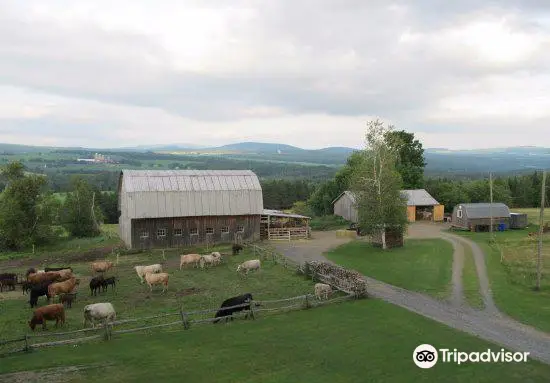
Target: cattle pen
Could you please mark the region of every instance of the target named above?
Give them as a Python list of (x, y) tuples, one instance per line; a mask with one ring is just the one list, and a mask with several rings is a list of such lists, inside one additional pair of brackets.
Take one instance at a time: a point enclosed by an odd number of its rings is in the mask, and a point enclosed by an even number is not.
[[(0, 340), (0, 357), (21, 353), (25, 353), (44, 348), (65, 345), (70, 345), (103, 340), (108, 341), (115, 337), (130, 333), (141, 332), (149, 332), (163, 328), (175, 331), (188, 330), (197, 325), (212, 323), (220, 319), (213, 316), (218, 312), (247, 306), (246, 310), (232, 315), (235, 319), (245, 317), (256, 319), (260, 317), (297, 310), (308, 309), (367, 296), (366, 291), (366, 281), (363, 281), (363, 289), (354, 288), (343, 276), (347, 272), (352, 274), (356, 273), (340, 267), (323, 265), (313, 262), (302, 264), (290, 260), (274, 250), (251, 243), (243, 243), (253, 251), (254, 255), (263, 261), (271, 261), (306, 277), (329, 284), (335, 289), (334, 297), (326, 300), (319, 300), (312, 294), (304, 294), (280, 299), (268, 300), (252, 300), (251, 302), (223, 308), (218, 307), (209, 309), (197, 310), (185, 310), (183, 303), (169, 311), (147, 316), (131, 318), (126, 318), (108, 323), (103, 323), (93, 328), (86, 328), (63, 332), (47, 332), (28, 334), (15, 339)], [(335, 275), (333, 271), (340, 274)]]

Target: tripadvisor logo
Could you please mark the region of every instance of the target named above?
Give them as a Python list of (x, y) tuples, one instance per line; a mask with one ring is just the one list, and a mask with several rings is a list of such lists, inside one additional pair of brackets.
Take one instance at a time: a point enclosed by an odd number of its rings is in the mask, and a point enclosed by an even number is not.
[(415, 348), (413, 355), (413, 361), (419, 368), (428, 369), (433, 367), (438, 361), (441, 355), (441, 362), (462, 364), (467, 362), (474, 363), (487, 363), (518, 362), (527, 362), (527, 356), (531, 353), (527, 352), (510, 352), (503, 349), (497, 352), (488, 349), (483, 352), (461, 352), (456, 349), (452, 350), (443, 348), (438, 350), (430, 344), (422, 344)]

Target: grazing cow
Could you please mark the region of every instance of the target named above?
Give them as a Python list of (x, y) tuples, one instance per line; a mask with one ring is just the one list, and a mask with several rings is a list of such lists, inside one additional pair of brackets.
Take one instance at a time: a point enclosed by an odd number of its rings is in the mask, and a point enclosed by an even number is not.
[(102, 286), (102, 290), (103, 292), (107, 290), (109, 285), (113, 286), (112, 287), (113, 292), (114, 291), (116, 286), (116, 282), (118, 279), (117, 277), (111, 276), (113, 277), (105, 278), (103, 281)]
[(107, 271), (113, 267), (113, 262), (109, 261), (95, 261), (97, 262), (92, 262), (90, 265), (92, 272), (98, 272), (103, 273)]
[(101, 274), (100, 276), (95, 277), (90, 280), (89, 285), (91, 293), (90, 295), (97, 295), (97, 291), (101, 289), (103, 285), (104, 281), (104, 278)]
[(63, 269), (56, 272), (60, 273), (59, 274), (59, 281), (64, 281), (69, 279), (74, 276), (72, 270), (70, 269)]
[(186, 254), (180, 256), (180, 270), (182, 269), (183, 265), (185, 265), (192, 264), (194, 268), (199, 266), (199, 264), (201, 257), (199, 254)]
[(153, 265), (143, 266), (135, 266), (135, 270), (139, 278), (141, 283), (144, 283), (144, 277), (148, 272), (151, 273), (161, 273), (162, 271), (162, 265), (160, 264), (151, 264)]
[(95, 328), (95, 320), (101, 321), (103, 320), (108, 321), (112, 321), (116, 320), (116, 313), (114, 308), (112, 304), (108, 302), (103, 303), (97, 303), (88, 305), (84, 307), (84, 319), (83, 326), (86, 326), (87, 321), (91, 323), (93, 328)]
[(209, 255), (202, 255), (200, 259), (200, 264), (201, 270), (203, 267), (204, 269), (206, 265), (214, 265), (216, 261), (216, 257), (211, 254), (207, 254)]
[(56, 328), (59, 322), (63, 325), (65, 321), (65, 315), (64, 306), (61, 304), (52, 304), (45, 306), (41, 307), (34, 310), (33, 316), (29, 322), (28, 322), (31, 329), (34, 331), (36, 324), (42, 324), (43, 330), (46, 330), (46, 320), (56, 320)]
[(36, 269), (31, 267), (31, 268), (28, 269), (25, 275), (26, 278), (28, 278), (29, 274), (33, 274), (37, 273), (37, 270)]
[(162, 292), (163, 292), (168, 289), (169, 275), (168, 273), (155, 273), (147, 272), (145, 275), (145, 279), (147, 283), (150, 288), (151, 293), (152, 291), (152, 286), (158, 284), (162, 284), (163, 288)]
[(315, 295), (317, 299), (328, 299), (329, 295), (333, 294), (332, 293), (332, 289), (330, 285), (322, 283), (316, 283), (314, 287)]
[(45, 272), (52, 271), (71, 270), (69, 271), (73, 272), (73, 269), (70, 267), (47, 267), (44, 270)]
[(49, 304), (50, 298), (48, 294), (48, 289), (49, 285), (53, 282), (44, 282), (41, 284), (33, 285), (30, 291), (30, 297), (29, 301), (31, 308), (37, 306), (38, 298), (41, 296), (46, 296)]
[(55, 298), (55, 296), (64, 293), (71, 293), (80, 282), (80, 280), (75, 278), (76, 277), (71, 277), (71, 278), (63, 282), (52, 283), (48, 288), (48, 294), (50, 298)]
[(239, 254), (239, 252), (243, 250), (243, 246), (235, 243), (235, 244), (232, 245), (232, 254), (235, 255)]
[(60, 296), (60, 303), (67, 307), (68, 308), (72, 308), (72, 302), (76, 300), (76, 293), (66, 293)]
[[(242, 295), (230, 298), (223, 301), (220, 308), (215, 315), (215, 318), (219, 318), (221, 319), (214, 320), (213, 323), (218, 323), (224, 316), (226, 323), (229, 318), (233, 321), (233, 313), (245, 310), (250, 311), (250, 303), (253, 298), (251, 293), (247, 293)], [(232, 307), (237, 305), (242, 305), (244, 306), (238, 307)], [(229, 307), (233, 308), (226, 309), (222, 309)], [(248, 311), (245, 316), (248, 317)], [(248, 303), (248, 305), (245, 305), (244, 304)]]
[(36, 272), (38, 273), (32, 273), (28, 275), (27, 280), (32, 283), (34, 284), (38, 284), (44, 282), (56, 282), (60, 280), (61, 279), (61, 275), (57, 272), (48, 272), (40, 273)]
[(9, 290), (14, 291), (15, 289), (16, 281), (13, 279), (3, 279), (1, 280), (0, 281), (0, 292), (3, 292), (4, 287), (9, 287)]
[(237, 267), (237, 272), (240, 272), (241, 270), (245, 270), (247, 275), (250, 270), (259, 270), (261, 265), (260, 260), (256, 259), (254, 260), (249, 260), (244, 262)]
[(214, 259), (213, 260), (213, 264), (215, 265), (220, 264), (222, 260), (222, 256), (221, 253), (217, 252), (212, 252), (211, 255)]

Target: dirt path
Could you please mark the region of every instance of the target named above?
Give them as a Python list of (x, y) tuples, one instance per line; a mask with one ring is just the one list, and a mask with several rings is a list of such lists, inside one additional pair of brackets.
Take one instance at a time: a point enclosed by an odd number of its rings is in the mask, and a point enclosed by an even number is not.
[[(453, 290), (450, 302), (443, 302), (422, 294), (410, 291), (367, 277), (369, 292), (372, 296), (400, 306), (421, 315), (515, 351), (530, 352), (531, 358), (550, 364), (550, 335), (516, 321), (500, 313), (493, 302), (485, 265), (485, 256), (478, 245), (467, 239), (441, 231), (446, 226), (429, 224), (414, 224), (409, 227), (407, 238), (442, 238), (450, 242), (454, 247), (452, 280)], [(321, 254), (352, 239), (336, 237), (335, 231), (315, 233), (312, 241), (295, 242), (272, 242), (273, 246), (281, 253), (298, 262), (310, 260), (328, 260)], [(481, 311), (473, 309), (464, 305), (462, 283), (462, 270), (464, 262), (464, 246), (472, 246), (481, 291), (485, 304), (485, 309)], [(453, 346), (442, 343), (441, 346), (449, 347)]]

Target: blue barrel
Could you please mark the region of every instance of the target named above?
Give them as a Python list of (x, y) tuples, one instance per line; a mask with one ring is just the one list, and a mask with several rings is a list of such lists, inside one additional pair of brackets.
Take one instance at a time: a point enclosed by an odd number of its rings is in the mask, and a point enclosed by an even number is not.
[(506, 227), (506, 224), (504, 223), (500, 223), (498, 226), (498, 231), (505, 231)]

